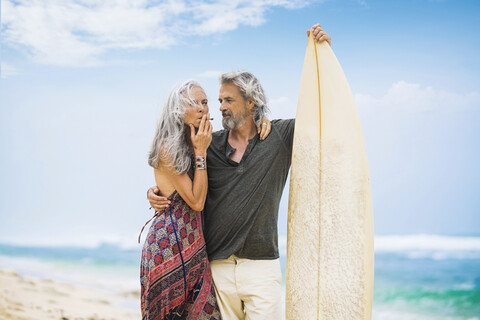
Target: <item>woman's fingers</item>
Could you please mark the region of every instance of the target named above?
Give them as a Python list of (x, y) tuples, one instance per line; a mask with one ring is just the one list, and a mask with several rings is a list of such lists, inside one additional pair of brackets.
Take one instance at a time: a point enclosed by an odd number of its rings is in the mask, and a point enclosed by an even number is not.
[(205, 113), (202, 117), (201, 121), (199, 126), (198, 133), (203, 133), (205, 129), (205, 125), (208, 120), (207, 121), (207, 116)]
[(268, 136), (271, 130), (271, 123), (272, 122), (268, 121), (263, 123), (265, 123), (265, 125), (262, 124), (262, 130), (260, 135), (260, 139), (263, 140)]
[(208, 135), (209, 134), (211, 133), (211, 129), (212, 125), (209, 119), (210, 119), (210, 115), (211, 114), (207, 113), (206, 118), (206, 124), (205, 131)]
[(265, 117), (264, 117), (262, 121), (262, 123), (257, 126), (257, 131), (259, 135), (260, 140), (264, 140), (267, 137), (271, 130), (271, 123), (269, 119)]
[(194, 128), (193, 124), (189, 124), (190, 129), (191, 141), (193, 142), (195, 138), (195, 126)]
[(198, 129), (196, 133), (192, 138), (192, 143), (194, 147), (195, 150), (202, 153), (206, 151), (211, 142), (211, 134), (213, 130), (212, 127), (211, 122), (208, 120), (210, 116), (209, 112), (208, 114), (203, 115)]
[(260, 138), (260, 140), (263, 140), (264, 138), (265, 132), (267, 129), (267, 124), (264, 120), (261, 125), (259, 134)]
[(210, 136), (210, 138), (213, 131), (213, 127), (210, 121), (209, 122), (209, 128), (208, 133)]
[[(208, 119), (210, 118), (210, 114), (208, 113), (202, 117), (202, 121), (199, 127), (199, 129), (197, 135), (210, 135), (212, 131), (212, 125), (210, 121)], [(203, 127), (202, 125), (203, 122)]]

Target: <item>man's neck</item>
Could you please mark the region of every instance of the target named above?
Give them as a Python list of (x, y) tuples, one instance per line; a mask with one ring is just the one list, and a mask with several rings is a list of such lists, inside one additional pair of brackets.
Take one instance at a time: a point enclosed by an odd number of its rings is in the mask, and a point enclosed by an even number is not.
[(248, 141), (254, 137), (257, 133), (257, 131), (255, 123), (254, 123), (252, 118), (251, 117), (247, 119), (243, 125), (235, 129), (230, 130), (229, 136), (229, 140), (244, 144), (248, 144)]

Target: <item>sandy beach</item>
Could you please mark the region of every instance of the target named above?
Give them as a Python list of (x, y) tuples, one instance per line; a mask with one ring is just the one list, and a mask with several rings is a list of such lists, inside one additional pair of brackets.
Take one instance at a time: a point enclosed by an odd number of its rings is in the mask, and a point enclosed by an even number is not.
[(13, 271), (5, 270), (0, 270), (0, 319), (19, 320), (36, 320), (51, 319), (72, 320), (76, 319), (80, 320), (119, 319), (117, 320), (140, 319), (140, 312), (125, 306), (127, 302), (129, 306), (139, 300), (139, 292), (124, 292), (112, 293), (97, 289), (57, 282), (50, 279), (40, 279), (23, 276)]

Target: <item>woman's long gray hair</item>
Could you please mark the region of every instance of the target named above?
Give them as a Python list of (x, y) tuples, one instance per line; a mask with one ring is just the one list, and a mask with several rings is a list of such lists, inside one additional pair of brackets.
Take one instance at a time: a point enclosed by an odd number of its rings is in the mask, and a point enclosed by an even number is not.
[(244, 99), (249, 100), (247, 99), (253, 98), (254, 102), (254, 112), (253, 119), (256, 125), (260, 125), (262, 120), (266, 117), (266, 115), (269, 111), (265, 94), (263, 88), (258, 79), (254, 75), (249, 72), (245, 71), (231, 71), (220, 75), (219, 80), (220, 84), (229, 83), (234, 83), (239, 89)]
[(184, 117), (186, 109), (189, 105), (195, 105), (196, 103), (191, 95), (192, 88), (197, 87), (201, 88), (200, 84), (193, 80), (189, 80), (174, 87), (170, 93), (163, 107), (152, 144), (148, 161), (149, 165), (157, 169), (160, 164), (175, 168), (176, 174), (182, 174), (187, 173), (191, 165), (191, 158), (193, 154), (190, 143), (186, 135), (186, 126), (184, 122)]

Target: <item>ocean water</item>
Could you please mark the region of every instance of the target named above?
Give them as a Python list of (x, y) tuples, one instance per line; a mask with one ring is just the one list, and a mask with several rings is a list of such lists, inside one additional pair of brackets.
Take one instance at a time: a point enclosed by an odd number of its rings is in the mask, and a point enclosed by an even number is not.
[[(429, 319), (447, 319), (452, 320), (461, 319), (480, 320), (480, 237), (452, 237), (432, 235), (409, 235), (405, 236), (375, 236), (375, 275), (373, 319), (390, 320)], [(10, 269), (24, 275), (55, 280), (97, 288), (110, 292), (126, 293), (139, 291), (139, 264), (141, 253), (141, 246), (124, 247), (113, 243), (103, 243), (93, 247), (53, 247), (0, 244), (0, 269)], [(281, 263), (285, 275), (285, 237), (280, 237)], [(125, 301), (133, 310), (139, 307), (139, 301)]]
[(376, 237), (375, 265), (374, 306), (374, 319), (480, 319), (480, 238), (472, 237), (448, 237), (421, 235), (414, 236), (390, 236)]

